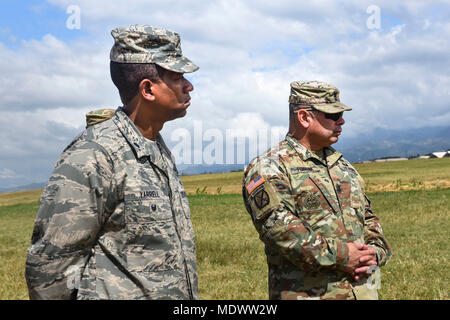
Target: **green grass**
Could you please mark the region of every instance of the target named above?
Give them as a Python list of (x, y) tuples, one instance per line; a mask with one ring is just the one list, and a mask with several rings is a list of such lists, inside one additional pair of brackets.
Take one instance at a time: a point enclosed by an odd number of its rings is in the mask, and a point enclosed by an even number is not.
[[(450, 220), (450, 189), (428, 191), (426, 190), (376, 193), (370, 195), (376, 214), (381, 220), (385, 235), (393, 248), (394, 256), (382, 270), (380, 295), (380, 299), (449, 299), (450, 279), (448, 272), (449, 258), (448, 228)], [(262, 244), (242, 203), (240, 195), (211, 196), (203, 195), (190, 197), (194, 227), (196, 231), (200, 282), (200, 298), (205, 299), (267, 299), (267, 269)]]
[(187, 194), (192, 194), (196, 195), (201, 194), (237, 194), (241, 192), (242, 186), (243, 170), (238, 172), (219, 173), (185, 176), (181, 177)]
[[(450, 158), (442, 158), (440, 159), (419, 159), (406, 161), (371, 163), (359, 163), (354, 165), (366, 182), (366, 190), (369, 192), (382, 191), (399, 191), (407, 189), (421, 189), (450, 188)], [(181, 177), (186, 191), (188, 195), (209, 194), (240, 194), (242, 189), (242, 181), (243, 171), (238, 172), (220, 173), (185, 176)], [(35, 190), (22, 192), (0, 194), (0, 206), (5, 206), (22, 203), (32, 203), (38, 201), (42, 190)]]
[[(441, 158), (439, 159), (417, 159), (405, 161), (383, 162), (359, 163), (354, 165), (366, 182), (366, 190), (369, 192), (384, 191), (399, 191), (411, 189), (421, 189), (450, 188), (450, 158)], [(187, 176), (183, 176), (182, 180), (186, 190), (189, 195), (205, 194), (216, 194), (233, 193), (237, 194), (241, 192), (243, 171), (239, 172), (221, 173)]]
[(394, 256), (382, 271), (380, 298), (385, 299), (449, 299), (450, 285), (450, 277), (448, 272), (450, 247), (449, 243), (450, 209), (450, 189), (423, 191), (387, 192), (371, 194), (374, 210), (381, 219), (384, 232), (394, 250)]
[[(447, 229), (450, 225), (450, 188), (446, 187), (450, 180), (450, 158), (444, 159), (415, 160), (390, 163), (357, 164), (357, 168), (363, 177), (379, 185), (388, 184), (400, 180), (405, 182), (397, 183), (396, 191), (370, 193), (374, 211), (381, 220), (385, 235), (393, 247), (394, 255), (389, 264), (382, 269), (380, 299), (449, 299), (450, 277), (447, 271), (449, 264), (449, 233)], [(200, 299), (267, 299), (267, 268), (263, 246), (244, 206), (240, 193), (242, 172), (235, 173), (182, 177), (187, 191), (191, 190), (189, 198), (196, 237)], [(24, 275), (25, 259), (38, 206), (40, 191), (0, 195), (0, 299), (28, 299)], [(444, 181), (444, 183), (432, 185), (432, 189), (420, 188), (428, 181)], [(419, 190), (404, 190), (407, 181), (411, 185), (415, 180)], [(224, 186), (217, 195), (208, 194), (210, 190), (216, 190), (220, 186)], [(206, 192), (201, 192), (206, 185)]]
[(366, 190), (371, 191), (393, 191), (413, 189), (432, 189), (441, 187), (446, 188), (450, 187), (450, 158), (434, 159), (417, 159), (405, 161), (383, 162), (361, 163), (353, 165), (364, 179), (366, 184)]
[(0, 207), (0, 294), (0, 300), (11, 299), (28, 299), (28, 294), (25, 281), (24, 273), (27, 247), (30, 245), (31, 236), (34, 223), (35, 215), (39, 207), (38, 202), (27, 204), (20, 204), (4, 207)]
[(199, 195), (190, 197), (190, 203), (192, 210), (192, 217), (196, 238), (199, 275), (199, 294), (201, 299), (267, 299), (267, 269), (263, 245), (258, 236), (251, 222), (250, 216), (246, 211), (243, 204), (242, 196), (230, 194), (228, 195)]
[[(450, 279), (447, 270), (449, 266), (449, 249), (448, 236), (450, 197), (450, 188), (430, 191), (426, 190), (376, 193), (370, 195), (376, 213), (381, 220), (385, 234), (394, 249), (394, 257), (382, 270), (380, 299), (449, 299)], [(243, 205), (241, 195), (199, 195), (190, 197), (192, 217), (196, 235), (200, 299), (267, 299), (267, 268), (262, 244)], [(0, 255), (2, 262), (0, 266), (0, 299), (28, 299), (26, 285), (23, 276), (26, 254), (38, 204), (29, 204), (0, 207)]]
[(17, 204), (22, 204), (35, 203), (39, 202), (39, 199), (42, 192), (42, 189), (38, 190), (24, 191), (19, 192), (9, 193), (4, 193), (0, 194), (0, 207), (3, 206), (9, 206)]

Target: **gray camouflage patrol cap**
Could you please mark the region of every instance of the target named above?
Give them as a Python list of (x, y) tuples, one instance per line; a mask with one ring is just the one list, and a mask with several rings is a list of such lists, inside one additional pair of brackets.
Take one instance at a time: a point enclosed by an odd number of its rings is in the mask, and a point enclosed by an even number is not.
[(180, 44), (180, 37), (177, 33), (167, 30), (146, 25), (138, 25), (140, 24), (127, 27), (117, 27), (110, 32), (115, 41), (110, 53), (110, 60), (119, 63), (154, 63), (168, 70), (180, 73), (189, 73), (200, 69), (187, 58), (183, 56)]
[(304, 109), (310, 107), (326, 113), (338, 113), (344, 111), (349, 111), (353, 109), (340, 102), (338, 89), (332, 85), (324, 82), (316, 81), (297, 81), (290, 84), (291, 90), (289, 98), (289, 102), (296, 105), (293, 111), (296, 112), (300, 109)]

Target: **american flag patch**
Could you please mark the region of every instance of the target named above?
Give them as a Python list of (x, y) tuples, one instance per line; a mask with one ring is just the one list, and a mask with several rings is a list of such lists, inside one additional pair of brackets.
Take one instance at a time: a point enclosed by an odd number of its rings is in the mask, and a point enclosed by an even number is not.
[(260, 185), (265, 182), (264, 178), (260, 175), (259, 175), (256, 177), (250, 182), (246, 185), (246, 188), (248, 192), (248, 194), (251, 194), (252, 191)]

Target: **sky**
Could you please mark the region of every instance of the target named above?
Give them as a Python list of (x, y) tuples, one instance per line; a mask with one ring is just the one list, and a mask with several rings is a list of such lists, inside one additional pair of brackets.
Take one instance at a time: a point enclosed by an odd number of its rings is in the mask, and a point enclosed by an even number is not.
[[(109, 54), (113, 41), (110, 32), (115, 27), (136, 24), (146, 24), (175, 31), (180, 34), (183, 54), (200, 67), (197, 72), (185, 75), (194, 85), (191, 104), (185, 117), (165, 124), (161, 133), (177, 159), (177, 164), (226, 162), (226, 156), (218, 151), (230, 135), (238, 150), (239, 137), (251, 137), (260, 132), (267, 132), (270, 138), (257, 140), (258, 148), (246, 151), (250, 158), (286, 134), (288, 123), (288, 99), (291, 81), (316, 80), (328, 82), (339, 88), (341, 101), (354, 109), (346, 114), (342, 139), (383, 128), (398, 130), (448, 124), (450, 119), (450, 0), (369, 1), (359, 0), (335, 1), (328, 0), (316, 1), (283, 0), (279, 1), (233, 0), (162, 1), (142, 0), (131, 1), (43, 0), (20, 1), (0, 0), (0, 187), (11, 187), (37, 182), (47, 181), (61, 152), (85, 126), (85, 113), (100, 108), (116, 108), (122, 104), (109, 75)], [(237, 156), (231, 162), (239, 163)]]

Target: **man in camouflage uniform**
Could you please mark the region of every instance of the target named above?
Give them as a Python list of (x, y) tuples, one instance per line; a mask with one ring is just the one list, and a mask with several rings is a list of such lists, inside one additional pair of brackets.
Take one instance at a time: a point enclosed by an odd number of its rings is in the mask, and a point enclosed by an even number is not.
[(290, 128), (285, 140), (250, 162), (244, 174), (243, 193), (245, 205), (264, 244), (269, 270), (269, 299), (377, 299), (377, 283), (372, 283), (374, 270), (379, 278), (379, 266), (385, 265), (393, 252), (383, 235), (378, 218), (372, 213), (371, 204), (364, 192), (364, 182), (353, 166), (329, 145), (337, 142), (344, 123), (343, 112), (352, 110), (339, 101), (339, 90), (332, 85), (316, 81), (291, 82), (290, 107)]
[(28, 254), (25, 273), (31, 299), (198, 299), (198, 286), (195, 244), (188, 200), (171, 154), (159, 133), (165, 122), (184, 116), (190, 103), (189, 92), (193, 90), (192, 84), (184, 78), (183, 73), (194, 72), (199, 68), (182, 55), (179, 34), (170, 31), (143, 25), (136, 25), (125, 28), (116, 28), (111, 33), (115, 41), (111, 51), (111, 78), (118, 89), (124, 106), (117, 109), (113, 115), (109, 110), (88, 114), (88, 128), (68, 145), (57, 162), (53, 173), (42, 195)]

